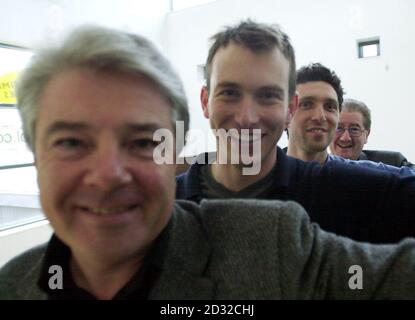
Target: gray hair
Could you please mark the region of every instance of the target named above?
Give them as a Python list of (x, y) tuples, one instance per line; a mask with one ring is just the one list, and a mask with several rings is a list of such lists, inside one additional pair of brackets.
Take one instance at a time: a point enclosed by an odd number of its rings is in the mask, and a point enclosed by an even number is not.
[(363, 125), (366, 130), (370, 130), (371, 126), (371, 114), (370, 110), (364, 102), (358, 100), (352, 99), (345, 99), (343, 103), (343, 111), (352, 112), (359, 112), (362, 114), (363, 118)]
[[(147, 77), (157, 85), (170, 101), (173, 126), (175, 129), (175, 121), (184, 121), (184, 136), (189, 128), (189, 115), (187, 101), (181, 80), (168, 62), (151, 42), (143, 37), (122, 31), (96, 26), (84, 26), (75, 30), (66, 38), (62, 44), (56, 47), (40, 50), (33, 57), (29, 65), (19, 78), (16, 85), (16, 92), (18, 107), (23, 123), (23, 132), (28, 146), (34, 153), (35, 149), (35, 129), (39, 108), (39, 101), (46, 86), (53, 76), (64, 70), (79, 67), (89, 67), (96, 70), (111, 71), (119, 71), (135, 75), (143, 75)], [(175, 147), (180, 151), (183, 146), (184, 141)]]

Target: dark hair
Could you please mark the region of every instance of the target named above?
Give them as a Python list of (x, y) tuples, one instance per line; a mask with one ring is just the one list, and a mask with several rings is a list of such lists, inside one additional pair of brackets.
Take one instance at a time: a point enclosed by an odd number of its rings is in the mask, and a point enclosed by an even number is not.
[(295, 75), (296, 71), (295, 54), (288, 35), (281, 31), (280, 27), (276, 25), (260, 24), (248, 19), (234, 26), (229, 26), (212, 36), (210, 40), (213, 41), (208, 54), (205, 71), (207, 89), (209, 90), (210, 86), (210, 81), (212, 62), (217, 51), (221, 48), (227, 47), (232, 42), (243, 46), (254, 52), (270, 51), (277, 47), (280, 50), (290, 63), (289, 86), (289, 96), (292, 97), (295, 92)]
[(363, 125), (366, 130), (370, 130), (371, 126), (371, 114), (370, 110), (366, 105), (366, 104), (361, 101), (353, 99), (345, 99), (343, 103), (343, 109), (344, 111), (353, 112), (359, 112), (362, 114), (363, 118)]
[(318, 81), (322, 81), (327, 83), (332, 86), (335, 91), (337, 95), (339, 106), (339, 112), (342, 108), (344, 91), (341, 85), (341, 81), (334, 71), (333, 71), (319, 63), (312, 63), (302, 67), (297, 71), (297, 85), (309, 82)]

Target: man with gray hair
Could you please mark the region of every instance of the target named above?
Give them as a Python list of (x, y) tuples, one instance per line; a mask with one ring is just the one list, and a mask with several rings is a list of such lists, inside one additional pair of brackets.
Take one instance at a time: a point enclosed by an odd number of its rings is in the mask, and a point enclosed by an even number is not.
[[(173, 121), (184, 121), (187, 129), (188, 115), (187, 106), (181, 82), (168, 63), (146, 39), (123, 32), (97, 27), (76, 30), (60, 47), (38, 53), (20, 80), (17, 95), (27, 141), (34, 154), (38, 177), (41, 205), (54, 230), (54, 235), (47, 244), (29, 250), (5, 265), (0, 271), (0, 299), (326, 299), (415, 298), (415, 240), (406, 240), (398, 245), (378, 246), (355, 242), (323, 231), (316, 225), (311, 225), (303, 208), (294, 202), (227, 200), (204, 201), (199, 205), (184, 201), (175, 201), (175, 165), (156, 162), (155, 153), (158, 144), (153, 135), (160, 129), (166, 129), (175, 134)], [(166, 152), (172, 151), (173, 145), (166, 144)]]
[(363, 150), (364, 145), (367, 143), (371, 128), (371, 114), (369, 109), (364, 102), (353, 99), (345, 99), (334, 139), (330, 145), (331, 152), (336, 155), (347, 159), (356, 160), (368, 160), (376, 162), (379, 162), (398, 167), (406, 166), (414, 168), (414, 165), (407, 160), (400, 152), (388, 151)]

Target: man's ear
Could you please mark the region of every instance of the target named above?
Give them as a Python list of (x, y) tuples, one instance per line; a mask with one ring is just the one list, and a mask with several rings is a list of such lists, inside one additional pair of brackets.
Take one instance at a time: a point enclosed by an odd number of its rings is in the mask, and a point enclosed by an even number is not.
[(203, 114), (205, 118), (209, 119), (209, 111), (208, 107), (209, 99), (209, 92), (206, 86), (203, 86), (201, 90), (200, 97)]
[(289, 124), (295, 113), (298, 107), (298, 97), (297, 92), (291, 99), (291, 100), (289, 103), (286, 117), (285, 124), (285, 128), (288, 128)]

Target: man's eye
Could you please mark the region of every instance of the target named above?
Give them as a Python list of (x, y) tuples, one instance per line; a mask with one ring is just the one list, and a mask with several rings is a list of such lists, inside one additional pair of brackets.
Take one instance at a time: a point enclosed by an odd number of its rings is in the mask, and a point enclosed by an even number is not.
[(57, 156), (62, 159), (74, 159), (79, 157), (85, 154), (89, 149), (88, 141), (82, 139), (76, 138), (61, 138), (55, 140), (52, 144), (52, 148)]
[(310, 101), (301, 101), (299, 105), (301, 108), (310, 108), (312, 106), (312, 102)]
[(352, 133), (350, 134), (359, 134), (360, 133), (360, 129), (355, 127), (353, 127), (348, 130)]
[(278, 100), (280, 99), (280, 95), (278, 93), (270, 91), (265, 91), (267, 92), (262, 92), (259, 94), (259, 98), (265, 100)]
[(239, 95), (238, 91), (233, 89), (226, 89), (224, 90), (223, 90), (219, 92), (219, 96), (228, 97), (238, 97)]
[(145, 149), (152, 149), (156, 147), (159, 143), (158, 141), (154, 141), (153, 139), (149, 139), (145, 138), (146, 139), (137, 139), (132, 142), (134, 148)]
[(61, 148), (70, 149), (74, 149), (79, 148), (85, 146), (85, 144), (82, 140), (75, 138), (65, 138), (63, 139), (58, 139), (58, 140), (54, 142), (54, 146)]
[(336, 104), (332, 103), (328, 104), (327, 103), (326, 108), (327, 110), (334, 111), (338, 109)]

